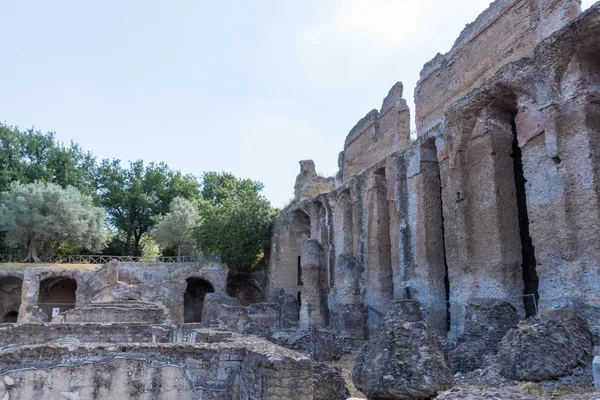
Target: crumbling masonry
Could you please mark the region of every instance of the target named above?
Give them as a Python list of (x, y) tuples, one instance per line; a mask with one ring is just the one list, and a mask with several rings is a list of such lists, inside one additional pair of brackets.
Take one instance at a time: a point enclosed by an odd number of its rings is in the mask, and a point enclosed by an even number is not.
[(394, 84), (379, 110), (370, 111), (347, 135), (334, 184), (316, 176), (313, 163), (304, 161), (295, 186), (295, 202), (282, 211), (274, 230), (269, 287), (282, 289), (301, 300), (301, 327), (330, 326), (364, 339), (378, 326), (393, 299), (416, 299), (422, 304), (425, 319), (439, 335), (454, 337), (463, 333), (465, 308), (469, 299), (505, 299), (513, 304), (521, 317), (535, 313), (535, 307), (517, 296), (538, 300), (540, 310), (572, 308), (585, 315), (599, 342), (600, 322), (600, 65), (600, 3), (581, 14), (578, 0), (497, 0), (463, 31), (448, 54), (438, 55), (423, 68), (415, 93), (417, 137), (410, 138), (410, 119), (401, 83)]

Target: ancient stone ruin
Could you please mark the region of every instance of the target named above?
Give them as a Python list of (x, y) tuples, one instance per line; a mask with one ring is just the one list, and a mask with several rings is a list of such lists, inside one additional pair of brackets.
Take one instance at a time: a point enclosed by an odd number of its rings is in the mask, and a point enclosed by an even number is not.
[[(411, 135), (409, 110), (399, 81), (391, 88), (379, 110), (372, 110), (349, 132), (338, 160), (339, 170), (334, 178), (319, 177), (312, 161), (301, 161), (293, 202), (281, 212), (273, 229), (268, 269), (249, 276), (236, 274), (220, 264), (207, 262), (156, 264), (111, 261), (104, 265), (0, 265), (0, 395), (7, 399), (35, 398), (70, 399), (346, 399), (360, 390), (369, 399), (465, 399), (480, 398), (533, 399), (549, 393), (566, 393), (563, 399), (597, 399), (592, 372), (599, 376), (600, 333), (600, 2), (581, 14), (579, 0), (496, 0), (472, 23), (468, 25), (447, 54), (439, 54), (424, 66), (416, 90), (416, 135)], [(356, 360), (349, 370), (343, 362)]]

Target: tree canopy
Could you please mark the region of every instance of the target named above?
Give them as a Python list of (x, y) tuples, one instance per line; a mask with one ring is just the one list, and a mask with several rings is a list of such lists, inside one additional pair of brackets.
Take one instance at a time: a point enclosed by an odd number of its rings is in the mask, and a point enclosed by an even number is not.
[(76, 188), (69, 186), (62, 188), (58, 184), (40, 182), (24, 184), (13, 182), (3, 194), (0, 206), (0, 231), (6, 232), (5, 241), (7, 245), (16, 248), (25, 247), (29, 250), (25, 261), (39, 261), (39, 252), (47, 254), (67, 242), (72, 245), (85, 247), (91, 250), (98, 250), (102, 247), (105, 237), (105, 213), (103, 208), (93, 206), (92, 197), (80, 193)]
[[(184, 246), (204, 253), (221, 254), (222, 260), (233, 268), (242, 269), (254, 268), (270, 238), (269, 231), (275, 213), (262, 194), (263, 184), (249, 179), (240, 179), (227, 172), (205, 172), (200, 178), (171, 169), (164, 163), (145, 163), (141, 160), (125, 163), (115, 159), (96, 160), (92, 153), (84, 151), (78, 144), (71, 142), (68, 146), (56, 141), (54, 132), (43, 133), (32, 128), (23, 130), (0, 123), (0, 191), (3, 195), (2, 224), (0, 228), (0, 251), (7, 252), (28, 248), (28, 260), (37, 259), (39, 252), (45, 255), (57, 251), (62, 252), (99, 251), (103, 254), (141, 256), (156, 252), (156, 244), (160, 245), (162, 254), (177, 254), (177, 248)], [(106, 222), (97, 215), (101, 210), (106, 220), (107, 239), (102, 249), (99, 244), (105, 238), (92, 234), (88, 241), (80, 237), (85, 220), (89, 225), (88, 235)], [(35, 212), (28, 216), (23, 207), (31, 207)], [(63, 218), (74, 218), (72, 227)], [(51, 226), (55, 219), (58, 225)]]
[(176, 249), (179, 256), (181, 247), (188, 249), (194, 245), (194, 240), (193, 233), (198, 223), (198, 203), (193, 201), (184, 199), (180, 197), (176, 197), (170, 204), (169, 212), (165, 215), (158, 218), (156, 226), (153, 233), (157, 243), (162, 246)]
[(178, 171), (171, 171), (165, 163), (143, 165), (143, 161), (130, 162), (129, 167), (123, 167), (119, 160), (103, 160), (98, 171), (98, 184), (100, 200), (106, 209), (109, 222), (124, 234), (123, 252), (127, 255), (140, 256), (141, 252), (140, 242), (143, 235), (147, 233), (154, 227), (157, 217), (168, 212), (171, 201), (178, 196), (187, 199), (197, 198), (199, 185), (195, 177), (188, 175), (183, 175)]
[(239, 179), (228, 173), (209, 172), (203, 175), (199, 212), (200, 216), (200, 223), (196, 232), (197, 246), (205, 253), (221, 254), (221, 260), (230, 267), (239, 270), (251, 270), (257, 265), (263, 255), (263, 251), (270, 241), (270, 228), (276, 212), (271, 208), (269, 203), (261, 194), (262, 184), (248, 179)]
[(44, 134), (33, 129), (22, 131), (17, 128), (0, 124), (0, 191), (6, 191), (12, 182), (19, 181), (25, 183), (42, 182), (55, 183), (64, 188), (69, 185), (73, 186), (86, 194), (95, 195), (95, 182), (96, 160), (91, 153), (83, 151), (78, 144), (72, 142), (69, 147), (56, 142), (52, 132)]

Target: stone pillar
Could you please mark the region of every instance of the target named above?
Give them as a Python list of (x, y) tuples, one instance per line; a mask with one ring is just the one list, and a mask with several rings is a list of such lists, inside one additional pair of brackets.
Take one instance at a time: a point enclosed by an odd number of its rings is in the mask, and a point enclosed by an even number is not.
[(325, 327), (327, 324), (327, 303), (323, 295), (325, 283), (323, 281), (323, 271), (325, 267), (325, 260), (323, 246), (315, 239), (307, 239), (303, 242), (301, 254), (301, 264), (303, 285), (301, 295), (300, 321), (299, 325), (301, 330), (307, 330), (312, 327)]
[(414, 267), (407, 274), (407, 289), (406, 297), (420, 301), (426, 310), (426, 320), (435, 332), (442, 337), (446, 335), (448, 326), (447, 315), (445, 249), (444, 242), (444, 220), (442, 212), (442, 199), (440, 175), (436, 143), (432, 140), (428, 140), (412, 155), (408, 177), (409, 182), (410, 200), (414, 212), (410, 213), (411, 218), (410, 222), (414, 246)]
[(26, 268), (25, 270), (22, 287), (21, 304), (19, 310), (18, 323), (44, 322), (40, 314), (41, 310), (34, 308), (38, 301), (40, 285), (39, 275), (35, 274), (35, 269), (31, 268)]
[(365, 338), (365, 317), (364, 308), (361, 303), (360, 288), (360, 272), (358, 260), (351, 254), (342, 253), (338, 258), (335, 268), (334, 307), (331, 324), (333, 329), (343, 331), (348, 333), (354, 338), (362, 339)]
[(368, 216), (366, 216), (367, 224), (365, 258), (365, 305), (367, 309), (369, 332), (375, 330), (385, 315), (389, 303), (393, 297), (393, 275), (391, 261), (390, 218), (388, 207), (387, 184), (385, 167), (374, 172), (369, 178), (367, 197)]

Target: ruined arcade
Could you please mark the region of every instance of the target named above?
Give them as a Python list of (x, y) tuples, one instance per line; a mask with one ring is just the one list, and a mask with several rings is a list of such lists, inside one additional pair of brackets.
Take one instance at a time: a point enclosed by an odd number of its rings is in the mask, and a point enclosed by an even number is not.
[(154, 263), (109, 261), (101, 265), (0, 265), (0, 393), (11, 399), (42, 398), (342, 399), (351, 397), (339, 367), (328, 364), (352, 355), (354, 385), (369, 399), (402, 399), (541, 398), (535, 390), (557, 390), (558, 384), (582, 389), (564, 400), (594, 399), (592, 358), (600, 355), (600, 2), (581, 14), (579, 0), (496, 0), (461, 33), (449, 53), (437, 55), (423, 67), (415, 93), (416, 133), (411, 131), (411, 114), (400, 81), (392, 86), (379, 109), (369, 111), (348, 133), (339, 156), (336, 177), (320, 177), (312, 160), (301, 160), (292, 203), (282, 210), (273, 227), (269, 265), (249, 281), (235, 281), (227, 267), (218, 262)]

